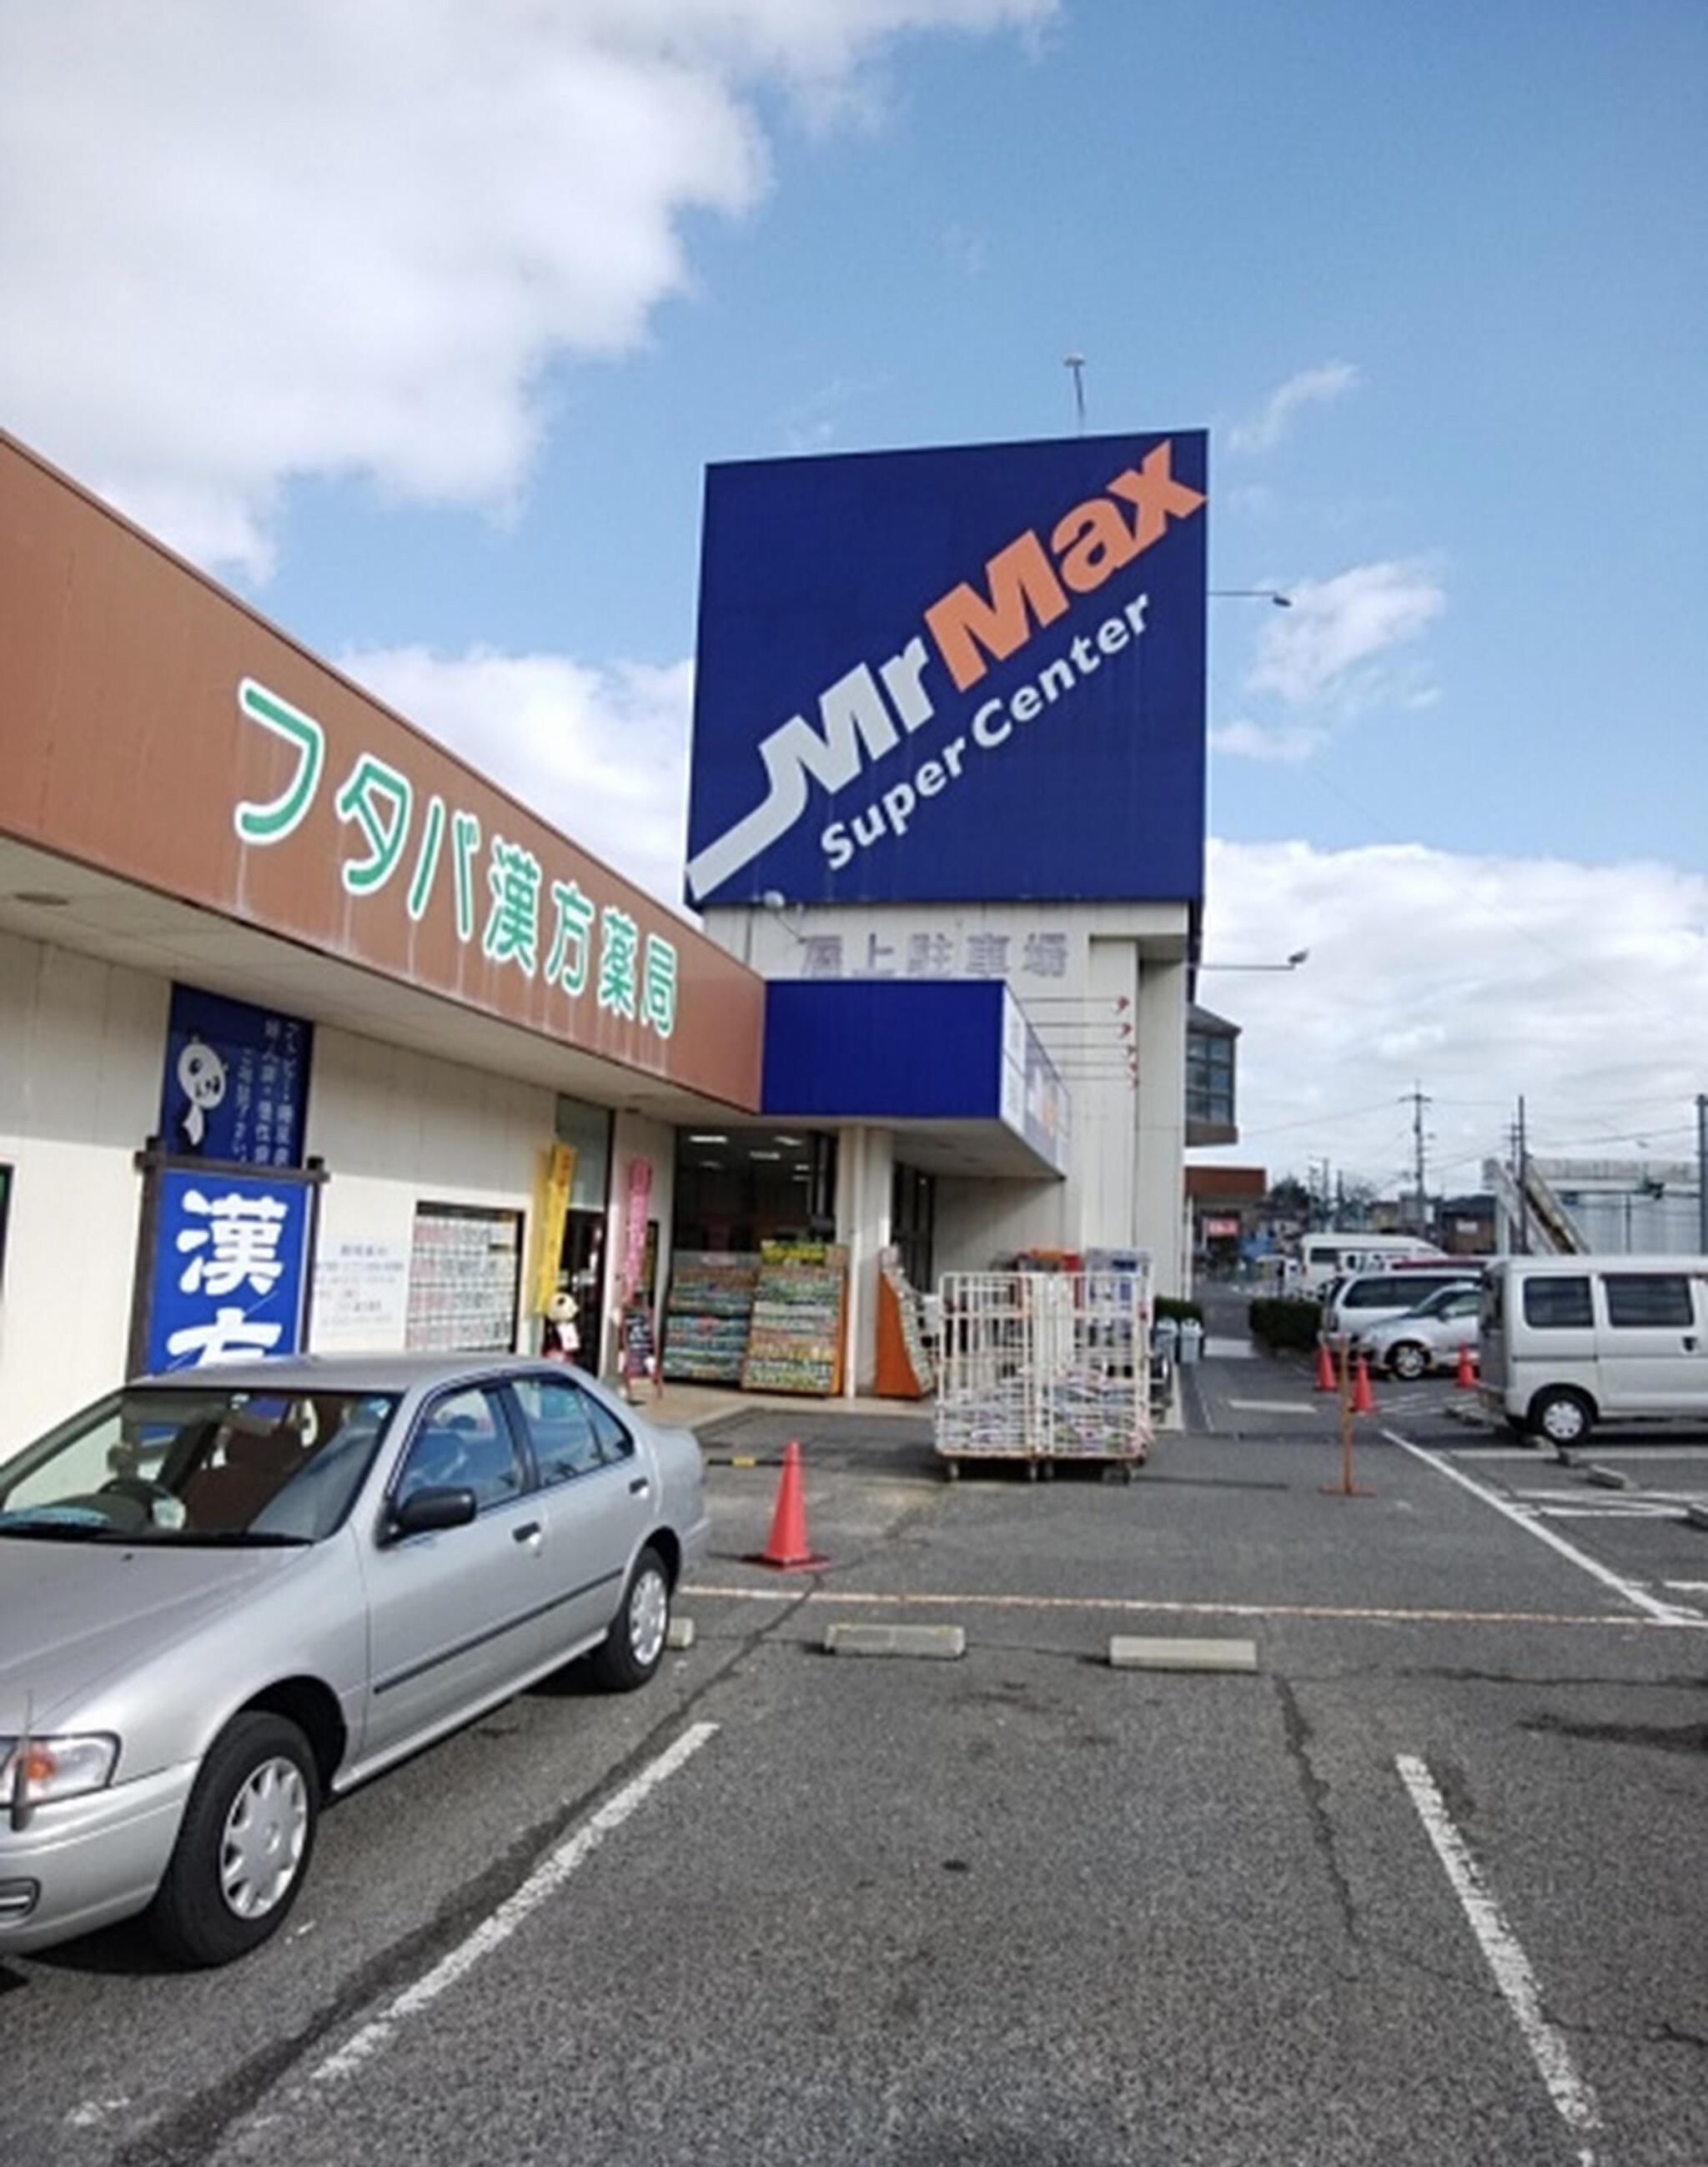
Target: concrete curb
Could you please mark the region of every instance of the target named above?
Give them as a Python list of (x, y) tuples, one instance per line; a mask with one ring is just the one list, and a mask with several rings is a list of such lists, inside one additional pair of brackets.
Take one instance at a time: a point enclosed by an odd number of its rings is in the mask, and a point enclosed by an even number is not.
[(1234, 1639), (1151, 1638), (1114, 1635), (1108, 1644), (1108, 1661), (1111, 1667), (1182, 1672), (1254, 1672), (1259, 1668), (1256, 1641)]
[(834, 1623), (827, 1629), (823, 1643), (824, 1652), (834, 1655), (911, 1657), (917, 1659), (955, 1660), (965, 1655), (966, 1637), (964, 1627), (945, 1624), (871, 1624), (854, 1623)]

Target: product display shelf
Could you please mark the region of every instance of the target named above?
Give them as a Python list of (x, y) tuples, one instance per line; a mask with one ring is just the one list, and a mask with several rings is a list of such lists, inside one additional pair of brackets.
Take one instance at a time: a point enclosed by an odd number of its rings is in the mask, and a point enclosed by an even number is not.
[(918, 1399), (929, 1396), (935, 1386), (934, 1364), (925, 1338), (923, 1299), (907, 1279), (896, 1250), (888, 1248), (881, 1254), (877, 1322), (875, 1391), (879, 1396)]
[(757, 1254), (742, 1252), (686, 1252), (675, 1257), (665, 1314), (662, 1375), (665, 1381), (741, 1384), (761, 1261)]
[(746, 1390), (828, 1396), (839, 1390), (847, 1265), (847, 1250), (836, 1245), (769, 1244), (763, 1253), (741, 1383)]

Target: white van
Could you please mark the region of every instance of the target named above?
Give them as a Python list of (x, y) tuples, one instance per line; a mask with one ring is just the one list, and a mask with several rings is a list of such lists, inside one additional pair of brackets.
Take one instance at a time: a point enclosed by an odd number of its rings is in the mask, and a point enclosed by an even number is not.
[(1579, 1442), (1596, 1422), (1686, 1417), (1708, 1426), (1708, 1257), (1695, 1255), (1579, 1255), (1498, 1259), (1487, 1267), (1481, 1314), (1481, 1402), (1520, 1433), (1535, 1433), (1558, 1446)]
[(1318, 1296), (1332, 1280), (1383, 1269), (1398, 1260), (1443, 1258), (1446, 1253), (1430, 1242), (1410, 1235), (1379, 1233), (1364, 1230), (1323, 1230), (1300, 1237), (1298, 1279), (1293, 1282), (1296, 1291)]

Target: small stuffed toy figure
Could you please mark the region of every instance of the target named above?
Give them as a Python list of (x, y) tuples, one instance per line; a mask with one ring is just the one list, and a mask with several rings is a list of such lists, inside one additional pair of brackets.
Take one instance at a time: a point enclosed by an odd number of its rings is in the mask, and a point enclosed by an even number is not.
[(546, 1358), (572, 1364), (579, 1353), (580, 1338), (576, 1320), (576, 1306), (571, 1295), (560, 1291), (551, 1297), (543, 1316), (542, 1353)]

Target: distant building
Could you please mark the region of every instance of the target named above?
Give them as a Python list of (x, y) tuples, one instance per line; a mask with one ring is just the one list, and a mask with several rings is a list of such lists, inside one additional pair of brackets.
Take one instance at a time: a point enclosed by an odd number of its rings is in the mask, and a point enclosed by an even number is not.
[(1236, 1044), (1240, 1027), (1194, 1003), (1189, 1006), (1187, 1023), (1186, 1143), (1187, 1147), (1228, 1145), (1239, 1142), (1236, 1113)]
[(1251, 1255), (1255, 1245), (1262, 1245), (1266, 1233), (1264, 1201), (1267, 1190), (1267, 1174), (1263, 1168), (1213, 1166), (1187, 1166), (1185, 1174), (1192, 1251), (1196, 1272), (1229, 1269)]

